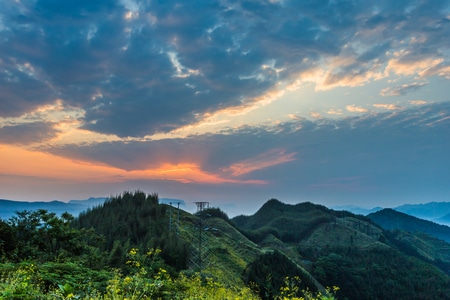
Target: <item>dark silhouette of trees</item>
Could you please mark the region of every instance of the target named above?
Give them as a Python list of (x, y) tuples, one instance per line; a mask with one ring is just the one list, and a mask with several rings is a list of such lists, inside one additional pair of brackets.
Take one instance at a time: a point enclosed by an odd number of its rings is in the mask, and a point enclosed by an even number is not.
[(105, 237), (105, 244), (102, 250), (109, 253), (106, 263), (111, 265), (117, 267), (124, 263), (123, 258), (123, 253), (128, 251), (132, 247), (144, 249), (158, 248), (162, 250), (161, 257), (165, 260), (167, 264), (178, 270), (186, 268), (188, 259), (188, 243), (177, 236), (174, 231), (170, 232), (168, 213), (168, 206), (163, 204), (159, 204), (158, 194), (146, 194), (140, 190), (133, 193), (127, 192), (109, 199), (102, 205), (93, 208), (81, 214), (78, 218), (74, 220), (74, 225), (78, 228), (92, 228), (99, 234)]

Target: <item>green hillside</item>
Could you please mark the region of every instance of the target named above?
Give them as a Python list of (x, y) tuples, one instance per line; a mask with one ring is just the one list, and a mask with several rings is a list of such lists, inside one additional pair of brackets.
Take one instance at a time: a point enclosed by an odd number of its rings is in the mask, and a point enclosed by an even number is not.
[(309, 203), (290, 205), (271, 199), (252, 216), (241, 216), (231, 219), (219, 209), (214, 208), (191, 214), (166, 204), (159, 203), (158, 195), (137, 191), (123, 193), (81, 214), (76, 219), (67, 213), (61, 216), (42, 210), (31, 212), (21, 212), (11, 219), (0, 222), (0, 299), (218, 299), (295, 299), (301, 296), (310, 299), (334, 299), (333, 293), (340, 299), (446, 299), (450, 293), (450, 276), (444, 272), (449, 258), (447, 243), (426, 236), (386, 231), (367, 218), (343, 211), (334, 211), (322, 206)]
[(406, 252), (429, 261), (441, 267), (442, 269), (450, 274), (450, 244), (442, 240), (433, 237), (424, 233), (413, 233), (401, 230), (393, 230), (390, 234), (392, 239), (395, 239), (397, 246), (401, 248)]
[(272, 199), (267, 202), (252, 216), (239, 216), (232, 219), (232, 222), (238, 227), (252, 240), (260, 242), (269, 234), (273, 235), (284, 242), (295, 242), (300, 240), (312, 232), (315, 228), (321, 224), (327, 223), (336, 219), (332, 211), (323, 206), (315, 205), (311, 203), (302, 203), (295, 205), (287, 205), (275, 199)]
[[(337, 295), (350, 299), (429, 299), (446, 298), (450, 290), (450, 277), (437, 267), (442, 265), (434, 264), (427, 258), (410, 251), (389, 232), (384, 230), (368, 218), (341, 211), (333, 211), (322, 206), (309, 203), (302, 203), (295, 205), (284, 204), (276, 200), (270, 200), (251, 216), (240, 216), (231, 220), (249, 237), (263, 247), (274, 247), (283, 251), (295, 249), (298, 254), (292, 256), (322, 284), (326, 286), (337, 286), (341, 288)], [(446, 259), (448, 248), (436, 245), (433, 249), (435, 258)]]
[(393, 243), (405, 253), (436, 265), (449, 275), (450, 273), (450, 243), (448, 243), (450, 236), (450, 228), (430, 221), (424, 220), (390, 209), (385, 209), (378, 212), (366, 216), (386, 229), (392, 243)]
[[(161, 249), (161, 256), (171, 269), (174, 274), (178, 271), (183, 270), (201, 271), (214, 277), (219, 278), (222, 283), (234, 286), (243, 286), (242, 273), (248, 264), (257, 258), (261, 253), (257, 245), (246, 238), (234, 227), (223, 218), (215, 217), (212, 209), (211, 214), (205, 211), (198, 215), (194, 215), (166, 204), (159, 204), (157, 194), (147, 195), (139, 191), (135, 193), (125, 193), (107, 201), (101, 205), (81, 214), (74, 222), (77, 227), (94, 228), (96, 232), (106, 238), (105, 251), (112, 253), (110, 261), (117, 256), (115, 252), (123, 253), (130, 248), (146, 249), (157, 248)], [(112, 266), (119, 266), (125, 262), (119, 260), (119, 264), (115, 260)]]

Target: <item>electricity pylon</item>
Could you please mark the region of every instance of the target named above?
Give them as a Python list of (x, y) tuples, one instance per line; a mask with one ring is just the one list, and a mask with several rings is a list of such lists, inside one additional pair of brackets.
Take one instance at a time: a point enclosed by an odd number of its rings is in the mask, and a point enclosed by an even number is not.
[(201, 272), (207, 267), (209, 263), (208, 258), (209, 254), (208, 245), (208, 237), (206, 233), (209, 229), (209, 227), (204, 219), (208, 216), (201, 212), (206, 208), (209, 208), (209, 202), (194, 202), (197, 206), (197, 213), (199, 217), (194, 226), (196, 232), (194, 233), (191, 250), (190, 264), (190, 268)]

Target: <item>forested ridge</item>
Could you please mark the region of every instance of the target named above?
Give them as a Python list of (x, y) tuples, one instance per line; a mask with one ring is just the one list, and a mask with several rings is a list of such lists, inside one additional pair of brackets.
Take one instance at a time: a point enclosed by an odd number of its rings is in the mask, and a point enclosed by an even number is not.
[(450, 227), (425, 220), (420, 219), (416, 217), (391, 209), (384, 209), (377, 212), (369, 214), (367, 217), (375, 222), (384, 228), (388, 230), (399, 229), (405, 230), (411, 232), (420, 232), (425, 233), (429, 235), (443, 240), (450, 243)]
[[(43, 210), (18, 212), (8, 220), (0, 220), (0, 299), (299, 299), (304, 296), (310, 299), (434, 299), (448, 299), (450, 292), (450, 277), (445, 269), (448, 257), (436, 249), (425, 257), (424, 250), (414, 244), (417, 240), (409, 236), (408, 244), (399, 241), (398, 234), (384, 230), (367, 218), (346, 212), (337, 212), (309, 202), (291, 206), (274, 199), (268, 201), (254, 216), (241, 216), (231, 219), (218, 208), (207, 209), (193, 215), (168, 205), (159, 203), (158, 195), (136, 191), (122, 193), (75, 217), (67, 213), (60, 215)], [(434, 241), (422, 236), (419, 240), (433, 246)]]
[(130, 247), (142, 249), (152, 249), (157, 248), (161, 250), (160, 256), (164, 259), (167, 264), (179, 271), (187, 268), (187, 262), (189, 243), (177, 236), (175, 230), (170, 230), (170, 225), (167, 216), (169, 209), (167, 205), (160, 205), (158, 202), (158, 194), (153, 194), (147, 195), (141, 191), (137, 191), (134, 193), (126, 192), (107, 201), (103, 204), (80, 214), (79, 217), (74, 220), (73, 225), (77, 228), (94, 228), (96, 233), (102, 236), (105, 240), (101, 250), (111, 254), (107, 263), (112, 266), (119, 267), (125, 259), (124, 255)]
[[(285, 204), (275, 199), (270, 199), (253, 216), (237, 216), (231, 220), (250, 239), (262, 245), (268, 244), (268, 247), (276, 247), (303, 263), (313, 277), (326, 286), (340, 286), (339, 297), (351, 299), (450, 299), (450, 257), (448, 256), (450, 245), (442, 240), (437, 241), (424, 233), (411, 233), (385, 230), (369, 218), (344, 211), (334, 211), (323, 206), (310, 203), (301, 203), (294, 205)], [(416, 238), (399, 239), (400, 232)], [(266, 242), (268, 234), (272, 236), (271, 243)]]

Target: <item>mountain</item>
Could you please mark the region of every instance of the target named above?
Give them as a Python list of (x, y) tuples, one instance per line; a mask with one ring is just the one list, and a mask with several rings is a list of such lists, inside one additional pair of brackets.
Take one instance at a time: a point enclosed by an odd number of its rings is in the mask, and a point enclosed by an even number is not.
[[(274, 274), (277, 270), (283, 277), (275, 277), (276, 292), (284, 284), (284, 276), (296, 276), (301, 275), (303, 288), (313, 291), (317, 291), (318, 287), (311, 275), (287, 256), (281, 253), (269, 252), (266, 256), (260, 247), (248, 239), (234, 226), (230, 222), (226, 214), (215, 208), (208, 208), (194, 215), (158, 200), (157, 196), (152, 195), (148, 196), (141, 192), (127, 193), (108, 200), (103, 204), (80, 214), (73, 224), (80, 228), (91, 228), (105, 238), (105, 246), (103, 250), (110, 254), (107, 263), (116, 267), (126, 264), (123, 254), (130, 248), (141, 249), (157, 248), (161, 250), (161, 256), (170, 267), (170, 272), (178, 271), (188, 268), (190, 272), (201, 270), (203, 276), (209, 276), (213, 278), (220, 278), (220, 282), (228, 286), (242, 288), (250, 281), (260, 283), (258, 274), (270, 269)], [(276, 266), (270, 264), (275, 258)], [(261, 285), (261, 292), (265, 291)]]
[[(442, 268), (445, 264), (444, 270), (450, 272), (450, 244), (442, 240), (421, 232), (410, 232), (402, 230), (395, 230), (390, 232), (391, 238), (396, 240), (396, 245), (404, 250), (408, 254), (436, 263)], [(440, 264), (445, 263), (444, 265)]]
[(268, 234), (272, 234), (279, 239), (285, 242), (294, 242), (299, 240), (306, 235), (318, 225), (332, 221), (334, 217), (329, 209), (324, 206), (317, 205), (307, 202), (294, 205), (287, 205), (275, 199), (271, 199), (264, 204), (253, 216), (238, 216), (232, 219), (233, 223), (238, 227), (244, 230), (251, 239), (258, 242), (265, 238)]
[(450, 214), (450, 202), (431, 202), (423, 204), (407, 204), (396, 207), (395, 210), (423, 219), (431, 221), (437, 221), (446, 215)]
[[(430, 203), (418, 204), (405, 204), (397, 207), (391, 208), (397, 211), (402, 212), (415, 217), (422, 219), (439, 223), (445, 225), (450, 225), (450, 202), (428, 202)], [(349, 211), (356, 214), (367, 215), (379, 211), (383, 209), (382, 207), (376, 207), (369, 209), (356, 206), (352, 205), (346, 205), (344, 206), (333, 206), (330, 208), (337, 210), (344, 210)]]
[[(409, 235), (409, 243), (399, 241), (399, 237), (386, 230), (369, 218), (344, 211), (337, 211), (310, 203), (300, 203), (292, 206), (273, 199), (263, 205), (253, 216), (237, 216), (231, 220), (246, 236), (267, 251), (274, 248), (284, 253), (299, 264), (324, 286), (340, 286), (338, 298), (357, 299), (420, 299), (447, 298), (450, 291), (450, 263), (448, 243), (425, 235), (420, 237), (413, 233)], [(419, 241), (424, 245), (421, 249), (418, 245)]]
[(447, 242), (450, 242), (450, 227), (443, 225), (437, 224), (433, 222), (425, 220), (391, 209), (383, 209), (383, 210), (370, 214), (367, 217), (378, 224), (384, 229), (389, 230), (398, 229), (410, 232), (420, 232), (425, 233), (433, 237), (441, 239)]
[(450, 213), (447, 214), (440, 218), (435, 221), (445, 225), (450, 226)]
[(369, 215), (367, 217), (379, 224), (384, 228), (388, 230), (387, 234), (392, 242), (405, 253), (436, 265), (444, 271), (450, 274), (450, 227), (437, 224), (433, 222), (424, 220), (390, 209), (385, 209)]
[(342, 206), (334, 206), (330, 207), (331, 209), (341, 211), (348, 211), (354, 213), (354, 214), (367, 215), (369, 214), (383, 209), (382, 207), (376, 207), (368, 209), (369, 208), (362, 208), (357, 206), (351, 205), (346, 205)]
[(31, 201), (16, 201), (10, 200), (0, 199), (0, 219), (8, 219), (14, 215), (16, 211), (23, 211), (25, 210), (34, 211), (42, 209), (55, 213), (59, 215), (65, 212), (69, 212), (71, 214), (75, 216), (89, 208), (96, 206), (104, 202), (107, 198), (96, 198), (92, 197), (85, 200), (71, 200), (67, 202), (58, 201), (56, 200), (48, 202), (39, 201), (35, 202)]
[[(140, 249), (159, 248), (163, 259), (173, 268), (179, 270), (187, 268), (198, 269), (214, 269), (214, 272), (225, 269), (228, 271), (219, 275), (227, 284), (236, 285), (238, 280), (242, 286), (241, 275), (246, 265), (253, 261), (261, 252), (255, 244), (247, 239), (234, 227), (224, 219), (215, 217), (201, 217), (189, 213), (170, 205), (175, 199), (169, 199), (169, 204), (162, 203), (167, 201), (159, 199), (157, 195), (147, 195), (140, 191), (133, 193), (128, 192), (107, 200), (101, 205), (81, 213), (74, 223), (79, 228), (92, 228), (105, 238), (104, 250), (112, 253), (108, 263), (118, 267), (121, 263), (125, 263), (122, 253), (126, 253), (130, 247)], [(212, 211), (209, 215), (215, 215)]]

